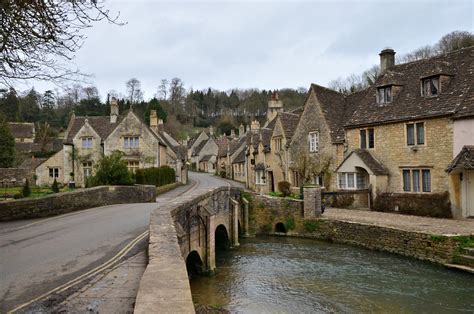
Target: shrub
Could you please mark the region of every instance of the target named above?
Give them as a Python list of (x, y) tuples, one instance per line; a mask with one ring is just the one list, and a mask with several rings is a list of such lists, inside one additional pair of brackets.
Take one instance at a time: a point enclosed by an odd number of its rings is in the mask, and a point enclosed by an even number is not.
[(288, 230), (292, 230), (295, 229), (296, 225), (295, 221), (293, 217), (289, 217), (289, 219), (288, 217), (285, 224), (285, 228)]
[(109, 156), (105, 156), (97, 163), (95, 171), (95, 175), (91, 177), (88, 183), (90, 186), (107, 185), (132, 185), (133, 183), (131, 174), (128, 170), (127, 165), (122, 159), (122, 153), (118, 152), (114, 152)]
[(443, 193), (425, 194), (413, 194), (391, 193), (380, 193), (375, 199), (373, 208), (375, 211), (390, 212), (394, 212), (396, 207), (398, 207), (398, 212), (403, 214), (434, 217), (443, 218), (452, 218), (452, 215), (450, 207), (449, 195), (448, 191)]
[(54, 193), (58, 193), (59, 191), (59, 186), (56, 180), (55, 178), (51, 187), (51, 188), (53, 192)]
[(336, 195), (333, 200), (332, 205), (333, 207), (340, 208), (347, 208), (351, 206), (354, 202), (354, 196), (352, 195)]
[(322, 222), (320, 221), (322, 220), (304, 220), (303, 224), (305, 229), (305, 231), (312, 233), (318, 230)]
[(17, 193), (13, 195), (13, 198), (16, 199), (20, 199), (24, 197), (21, 193)]
[(135, 174), (135, 182), (138, 184), (148, 184), (150, 185), (161, 186), (176, 182), (175, 181), (175, 173), (174, 169), (167, 166), (162, 166), (158, 168), (154, 168), (138, 169)]
[(289, 196), (291, 193), (290, 189), (291, 185), (290, 182), (284, 181), (280, 181), (282, 182), (278, 182), (278, 188), (280, 192), (281, 192), (284, 197)]
[(26, 197), (30, 196), (31, 192), (31, 190), (29, 186), (29, 182), (27, 178), (23, 187), (22, 191), (22, 195), (25, 197)]
[(226, 178), (226, 171), (220, 171), (220, 177), (222, 178)]

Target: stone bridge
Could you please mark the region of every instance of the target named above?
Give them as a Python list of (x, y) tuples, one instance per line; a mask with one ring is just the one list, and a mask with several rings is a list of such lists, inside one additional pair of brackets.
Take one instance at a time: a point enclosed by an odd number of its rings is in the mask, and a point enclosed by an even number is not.
[(187, 269), (193, 273), (213, 273), (216, 267), (215, 260), (216, 249), (227, 249), (230, 247), (235, 247), (239, 245), (239, 237), (248, 233), (248, 203), (241, 199), (241, 193), (242, 189), (233, 187), (228, 188), (222, 187), (195, 198), (192, 202), (188, 202), (172, 210), (171, 214), (173, 218), (182, 257), (186, 262)]
[(216, 249), (239, 246), (239, 234), (244, 235), (248, 234), (249, 223), (248, 204), (241, 196), (242, 189), (234, 187), (219, 187), (196, 197), (186, 195), (155, 210), (150, 217), (149, 262), (141, 280), (135, 307), (135, 313), (147, 313), (156, 312), (157, 308), (162, 313), (194, 313), (194, 306), (192, 300), (187, 268), (192, 273), (213, 273), (216, 267), (215, 257)]

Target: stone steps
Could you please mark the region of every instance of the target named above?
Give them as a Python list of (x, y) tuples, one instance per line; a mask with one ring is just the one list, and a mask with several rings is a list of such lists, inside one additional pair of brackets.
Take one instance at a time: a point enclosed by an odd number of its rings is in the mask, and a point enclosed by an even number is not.
[(474, 256), (464, 255), (457, 255), (455, 259), (455, 263), (461, 265), (470, 267), (474, 268)]
[(456, 269), (462, 271), (469, 272), (473, 274), (474, 274), (474, 268), (466, 266), (454, 264), (445, 264), (445, 266), (451, 269)]
[(467, 247), (469, 248), (464, 248), (463, 250), (463, 254), (466, 255), (470, 256), (474, 256), (474, 248), (472, 247)]

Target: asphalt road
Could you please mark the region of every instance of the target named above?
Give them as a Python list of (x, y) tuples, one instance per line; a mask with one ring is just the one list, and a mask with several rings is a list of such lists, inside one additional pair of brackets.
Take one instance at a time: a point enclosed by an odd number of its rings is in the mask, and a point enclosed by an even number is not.
[(150, 213), (161, 204), (165, 204), (185, 193), (192, 193), (198, 195), (218, 186), (239, 185), (239, 184), (210, 175), (195, 173), (190, 173), (191, 184), (166, 193), (157, 198), (157, 203), (125, 204), (105, 206), (40, 220), (5, 223), (0, 223), (0, 313), (5, 312), (69, 281), (110, 259), (132, 240), (143, 232), (147, 230)]

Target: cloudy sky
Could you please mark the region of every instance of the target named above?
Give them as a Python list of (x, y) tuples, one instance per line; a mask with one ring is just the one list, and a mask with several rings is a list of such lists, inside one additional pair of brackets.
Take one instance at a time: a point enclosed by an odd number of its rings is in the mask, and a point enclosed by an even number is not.
[[(361, 72), (379, 61), (378, 53), (385, 47), (391, 47), (400, 55), (424, 45), (436, 43), (441, 36), (455, 30), (474, 30), (474, 1), (423, 1), (419, 0), (393, 1), (220, 1), (109, 1), (104, 4), (113, 12), (120, 12), (120, 19), (128, 24), (121, 26), (99, 23), (87, 31), (87, 38), (83, 47), (77, 54), (75, 62), (83, 72), (94, 74), (91, 82), (97, 86), (103, 98), (110, 89), (125, 93), (125, 82), (134, 76), (142, 82), (145, 98), (149, 98), (154, 95), (161, 78), (181, 77), (187, 88), (201, 89), (209, 87), (225, 90), (233, 88), (251, 88), (270, 89), (308, 87), (312, 81), (325, 86), (333, 79)], [(35, 84), (41, 91), (49, 86)]]

